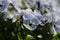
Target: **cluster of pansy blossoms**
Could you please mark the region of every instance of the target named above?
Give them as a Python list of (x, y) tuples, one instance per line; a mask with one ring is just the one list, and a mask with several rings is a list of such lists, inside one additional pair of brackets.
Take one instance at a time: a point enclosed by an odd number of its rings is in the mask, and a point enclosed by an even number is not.
[[(0, 0), (0, 14), (4, 15), (3, 16), (4, 21), (7, 21), (7, 19), (12, 19), (12, 23), (16, 22), (17, 18), (20, 18), (22, 15), (23, 21), (22, 19), (24, 27), (28, 29), (29, 30), (36, 30), (38, 26), (38, 25), (45, 26), (45, 24), (49, 23), (53, 24), (52, 25), (50, 29), (50, 32), (53, 34), (57, 34), (57, 32), (60, 32), (60, 13), (59, 9), (60, 9), (58, 5), (59, 3), (55, 0)], [(11, 11), (14, 10), (13, 12)], [(14, 8), (14, 9), (13, 10), (13, 8)]]

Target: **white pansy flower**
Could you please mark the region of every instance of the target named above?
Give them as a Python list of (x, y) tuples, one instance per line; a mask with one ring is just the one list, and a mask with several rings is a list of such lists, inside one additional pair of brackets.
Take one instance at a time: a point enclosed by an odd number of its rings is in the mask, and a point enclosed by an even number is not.
[(8, 19), (12, 19), (12, 23), (16, 22), (17, 18), (18, 16), (19, 18), (19, 16), (18, 12), (9, 13), (9, 11), (7, 17)]
[(14, 15), (12, 19), (12, 23), (16, 22), (17, 18), (18, 16), (19, 18), (19, 16), (18, 12), (14, 12), (13, 15)]

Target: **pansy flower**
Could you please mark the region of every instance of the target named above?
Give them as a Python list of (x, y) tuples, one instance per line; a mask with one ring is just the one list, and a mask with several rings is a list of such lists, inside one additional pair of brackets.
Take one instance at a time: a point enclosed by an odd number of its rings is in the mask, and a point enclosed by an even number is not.
[(23, 24), (27, 29), (32, 30), (34, 30), (38, 27), (36, 26), (40, 24), (39, 18), (38, 20), (37, 16), (36, 18), (35, 15), (33, 15), (31, 10), (30, 9), (26, 9), (26, 10), (22, 12), (23, 16)]
[[(52, 14), (54, 18), (54, 21), (51, 23), (53, 23), (53, 27), (51, 27), (52, 29), (51, 30), (55, 30), (57, 34), (59, 31), (60, 33), (60, 12), (57, 12), (57, 11), (53, 13)], [(55, 34), (54, 32), (53, 34)], [(53, 28), (54, 28), (55, 29), (53, 29)]]
[(41, 15), (40, 11), (36, 10), (34, 10), (33, 15), (34, 15), (39, 19), (40, 23), (40, 25), (44, 26), (46, 23), (44, 22), (46, 19), (46, 18), (42, 16), (44, 15)]
[(35, 30), (37, 27), (38, 24), (39, 26), (39, 20), (37, 18), (33, 17), (34, 18), (31, 18), (23, 20), (23, 24), (27, 29), (31, 30)]

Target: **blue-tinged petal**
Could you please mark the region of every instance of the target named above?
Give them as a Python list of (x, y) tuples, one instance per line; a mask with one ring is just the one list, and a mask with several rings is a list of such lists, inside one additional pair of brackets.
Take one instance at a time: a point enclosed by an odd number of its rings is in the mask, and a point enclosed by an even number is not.
[(59, 32), (60, 32), (60, 20), (58, 20), (54, 23), (56, 31)]
[(34, 10), (33, 15), (35, 15), (40, 21), (43, 17), (39, 11), (38, 10)]
[(35, 17), (31, 14), (25, 14), (24, 16), (23, 14), (23, 19)]
[(60, 19), (56, 21), (55, 20), (55, 25), (60, 25)]
[(57, 20), (54, 25), (55, 25), (55, 28), (56, 32), (60, 32), (60, 20)]
[(39, 19), (40, 23), (40, 25), (44, 26), (45, 24), (45, 22), (44, 22), (46, 18), (45, 17), (44, 18), (42, 14), (41, 16), (41, 14), (38, 10), (34, 10), (33, 15), (35, 15), (35, 17), (37, 17)]
[(0, 12), (2, 12), (8, 8), (9, 4), (7, 0), (0, 0)]
[(23, 24), (27, 29), (31, 30), (35, 30), (37, 27), (37, 25), (30, 26), (28, 25)]
[(46, 19), (44, 20), (48, 20), (46, 21), (50, 23), (53, 22), (54, 18), (55, 17), (52, 17), (51, 13), (46, 13), (48, 14), (44, 14), (43, 17)]
[(31, 11), (27, 10), (22, 11), (20, 14), (22, 14), (23, 18), (23, 19), (30, 18), (34, 17), (34, 16)]
[(39, 10), (34, 10), (34, 13), (32, 13), (36, 16), (42, 16)]
[(55, 29), (57, 33), (60, 32), (60, 25), (57, 25), (55, 28)]
[(35, 17), (34, 19), (33, 17), (31, 21), (35, 22), (35, 25), (39, 25), (41, 23), (38, 18)]

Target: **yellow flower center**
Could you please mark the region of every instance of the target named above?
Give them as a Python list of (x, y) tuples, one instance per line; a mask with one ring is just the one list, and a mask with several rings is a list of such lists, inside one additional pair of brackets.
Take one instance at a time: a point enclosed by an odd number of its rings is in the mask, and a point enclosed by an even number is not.
[(29, 24), (31, 26), (36, 23), (33, 23), (35, 22), (30, 21)]
[(4, 6), (3, 5), (1, 1), (0, 3), (0, 7)]

